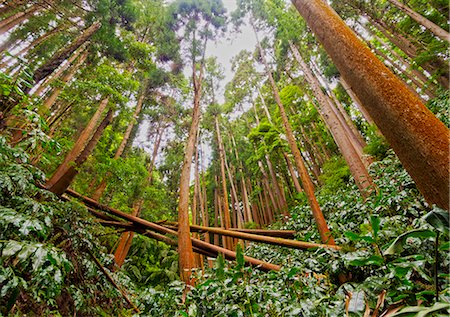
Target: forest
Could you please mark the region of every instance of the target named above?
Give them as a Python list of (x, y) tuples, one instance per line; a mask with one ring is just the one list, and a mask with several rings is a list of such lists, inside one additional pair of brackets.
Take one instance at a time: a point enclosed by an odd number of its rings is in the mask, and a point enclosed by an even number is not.
[(352, 316), (371, 317), (446, 316), (450, 314), (449, 148), (449, 1), (442, 0), (0, 0), (0, 316)]

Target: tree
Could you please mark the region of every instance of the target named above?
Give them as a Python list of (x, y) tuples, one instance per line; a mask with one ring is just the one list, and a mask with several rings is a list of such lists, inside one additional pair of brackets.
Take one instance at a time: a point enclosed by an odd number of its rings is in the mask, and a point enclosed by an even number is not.
[[(415, 95), (386, 68), (354, 34), (331, 8), (321, 0), (308, 1), (294, 0), (294, 4), (324, 47), (345, 80), (352, 88), (382, 133), (390, 144), (417, 185), (419, 189), (429, 202), (447, 209), (449, 208), (449, 193), (448, 189), (449, 177), (448, 159), (449, 149), (448, 129), (429, 111)], [(328, 30), (336, 30), (331, 38)], [(383, 77), (373, 75), (383, 73)], [(393, 125), (398, 128), (392, 130)]]
[(173, 21), (172, 25), (174, 29), (180, 29), (184, 28), (184, 40), (189, 44), (189, 50), (188, 55), (192, 64), (193, 105), (192, 120), (187, 141), (181, 173), (178, 209), (178, 238), (180, 269), (181, 278), (186, 284), (191, 284), (191, 270), (194, 265), (194, 261), (189, 226), (189, 185), (191, 166), (197, 136), (200, 117), (200, 100), (202, 93), (202, 83), (204, 71), (204, 66), (206, 45), (208, 40), (214, 37), (213, 30), (219, 30), (223, 27), (225, 10), (220, 0), (209, 1), (197, 0), (180, 0), (172, 4), (173, 12)]

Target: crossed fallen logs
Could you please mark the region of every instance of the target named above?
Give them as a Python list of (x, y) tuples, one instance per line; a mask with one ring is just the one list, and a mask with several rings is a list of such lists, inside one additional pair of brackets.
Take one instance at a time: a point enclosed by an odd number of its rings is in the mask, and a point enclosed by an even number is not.
[[(100, 224), (136, 232), (143, 235), (176, 247), (178, 244), (177, 240), (171, 238), (165, 235), (177, 236), (177, 223), (171, 222), (165, 222), (155, 223), (139, 218), (102, 204), (90, 198), (69, 189), (66, 194), (78, 199), (84, 203), (92, 214), (99, 219)], [(340, 246), (305, 242), (270, 236), (266, 234), (268, 230), (257, 230), (253, 231), (246, 229), (244, 233), (242, 229), (234, 230), (229, 230), (217, 228), (191, 225), (191, 231), (198, 232), (207, 232), (249, 241), (258, 242), (286, 247), (300, 249), (322, 248), (340, 250)], [(216, 258), (219, 254), (223, 254), (225, 258), (232, 260), (236, 260), (236, 252), (215, 245), (195, 238), (191, 238), (194, 252)], [(265, 271), (279, 271), (281, 266), (265, 262), (248, 256), (244, 256), (245, 263), (251, 265)], [(280, 231), (274, 235), (292, 235), (294, 232), (282, 233)], [(266, 236), (260, 235), (265, 233)]]

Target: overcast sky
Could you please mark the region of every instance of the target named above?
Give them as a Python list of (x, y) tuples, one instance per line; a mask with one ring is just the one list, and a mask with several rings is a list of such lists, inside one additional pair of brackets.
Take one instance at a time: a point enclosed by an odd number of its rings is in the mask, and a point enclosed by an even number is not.
[[(230, 29), (226, 35), (215, 43), (211, 42), (208, 46), (207, 51), (207, 56), (216, 56), (219, 63), (223, 66), (225, 78), (222, 83), (222, 87), (232, 79), (233, 75), (231, 68), (231, 59), (243, 49), (253, 51), (256, 44), (256, 39), (250, 26), (246, 25), (241, 28), (241, 33), (234, 33)], [(229, 14), (236, 9), (236, 0), (223, 0), (224, 5), (227, 10), (227, 14)], [(223, 94), (218, 99), (223, 103)]]

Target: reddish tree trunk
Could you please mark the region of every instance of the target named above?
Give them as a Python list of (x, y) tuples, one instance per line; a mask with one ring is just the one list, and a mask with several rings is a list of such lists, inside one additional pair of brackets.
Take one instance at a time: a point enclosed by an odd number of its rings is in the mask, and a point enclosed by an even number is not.
[(314, 186), (308, 173), (301, 155), (285, 110), (283, 105), (275, 82), (266, 60), (264, 52), (260, 44), (255, 27), (252, 23), (257, 40), (257, 44), (259, 49), (262, 60), (264, 64), (266, 73), (269, 79), (272, 89), (274, 97), (279, 109), (282, 122), (286, 135), (288, 143), (295, 160), (296, 165), (301, 177), (304, 188), (306, 194), (314, 217), (322, 240), (324, 243), (335, 244), (327, 225), (325, 219), (315, 196), (314, 190)]
[(49, 75), (65, 60), (75, 51), (82, 45), (88, 41), (92, 36), (101, 26), (101, 22), (95, 22), (81, 33), (75, 40), (66, 47), (62, 49), (54, 55), (46, 62), (35, 70), (33, 77), (34, 82), (37, 83)]
[[(61, 79), (62, 84), (66, 84), (72, 79), (76, 72), (86, 60), (88, 55), (88, 51), (85, 51), (80, 57), (79, 59)], [(42, 109), (43, 112), (46, 113), (49, 111), (54, 104), (59, 95), (63, 89), (65, 87), (61, 86), (59, 86), (54, 88), (50, 96), (44, 101)]]
[(100, 139), (103, 133), (105, 128), (109, 125), (112, 119), (113, 115), (113, 111), (110, 109), (105, 117), (98, 127), (94, 134), (78, 157), (74, 160), (74, 164), (70, 164), (68, 168), (62, 176), (56, 180), (52, 186), (47, 186), (48, 190), (58, 195), (60, 195), (64, 193), (70, 185), (73, 180), (78, 173), (78, 169), (86, 160), (92, 152)]
[(97, 124), (100, 120), (102, 114), (106, 108), (108, 103), (109, 96), (101, 101), (99, 106), (87, 125), (78, 138), (76, 142), (71, 150), (66, 156), (64, 160), (57, 169), (52, 176), (46, 183), (46, 188), (52, 188), (59, 180), (68, 170), (70, 166), (70, 163), (74, 161), (78, 157), (85, 147), (94, 131)]
[[(324, 1), (320, 0), (293, 0), (294, 4), (324, 47), (328, 53), (344, 79), (348, 82), (396, 153), (403, 165), (412, 177), (418, 187), (429, 203), (435, 204), (442, 208), (449, 209), (449, 131), (398, 78), (388, 70)], [(331, 37), (329, 30), (334, 30)]]

